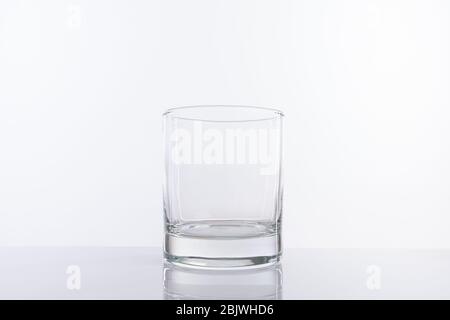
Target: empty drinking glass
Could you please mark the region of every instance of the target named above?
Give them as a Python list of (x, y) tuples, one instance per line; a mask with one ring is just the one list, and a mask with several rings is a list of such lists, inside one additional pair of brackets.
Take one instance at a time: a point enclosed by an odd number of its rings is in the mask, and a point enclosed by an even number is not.
[(282, 196), (283, 192), (281, 156), (282, 146), (282, 113), (276, 109), (257, 107), (212, 105), (214, 106), (193, 106), (170, 109), (164, 113), (165, 165), (164, 200), (165, 235), (164, 252), (166, 260), (174, 263), (196, 267), (219, 268), (241, 268), (274, 263), (280, 260), (281, 248), (281, 236)]

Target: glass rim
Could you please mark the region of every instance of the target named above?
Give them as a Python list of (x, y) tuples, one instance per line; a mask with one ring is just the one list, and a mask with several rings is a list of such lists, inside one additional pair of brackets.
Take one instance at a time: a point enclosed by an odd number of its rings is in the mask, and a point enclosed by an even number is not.
[[(177, 119), (194, 121), (215, 122), (244, 122), (265, 121), (272, 120), (284, 117), (284, 113), (280, 110), (275, 108), (270, 107), (266, 107), (245, 105), (228, 105), (213, 104), (209, 105), (192, 105), (169, 108), (162, 115), (163, 117), (170, 116), (173, 118)], [(274, 115), (267, 117), (257, 117), (249, 119), (231, 120), (223, 120), (207, 119), (200, 117), (193, 117), (187, 116), (177, 115), (177, 112), (190, 109), (207, 109), (218, 108), (216, 107), (229, 108), (233, 108), (246, 110), (261, 111), (272, 113)]]

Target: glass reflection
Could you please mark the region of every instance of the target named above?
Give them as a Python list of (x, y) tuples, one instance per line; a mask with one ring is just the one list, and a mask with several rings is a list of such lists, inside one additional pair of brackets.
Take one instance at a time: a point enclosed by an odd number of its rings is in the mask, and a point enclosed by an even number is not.
[(244, 270), (204, 270), (185, 268), (165, 262), (163, 272), (164, 299), (168, 300), (187, 299), (234, 299), (238, 300), (247, 299), (266, 299), (268, 300), (281, 299), (282, 277), (282, 269), (281, 264), (278, 264), (263, 268)]

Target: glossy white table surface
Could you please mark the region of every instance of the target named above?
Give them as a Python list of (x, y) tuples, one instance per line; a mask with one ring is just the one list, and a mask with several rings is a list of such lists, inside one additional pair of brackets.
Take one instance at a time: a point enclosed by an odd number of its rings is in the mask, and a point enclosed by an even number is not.
[(285, 249), (281, 264), (270, 268), (228, 272), (224, 271), (216, 272), (179, 268), (164, 264), (160, 248), (140, 247), (68, 247), (0, 247), (0, 299), (177, 299), (181, 298), (196, 299), (350, 299), (450, 299), (450, 250), (384, 250), (362, 249)]

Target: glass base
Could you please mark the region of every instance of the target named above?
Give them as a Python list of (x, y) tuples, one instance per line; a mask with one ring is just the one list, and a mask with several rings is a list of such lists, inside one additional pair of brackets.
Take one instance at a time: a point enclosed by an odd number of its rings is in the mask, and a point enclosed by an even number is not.
[[(187, 229), (191, 232), (188, 236), (186, 232), (170, 233), (166, 233), (164, 250), (166, 261), (179, 265), (197, 268), (227, 269), (232, 268), (248, 268), (261, 267), (276, 263), (280, 260), (281, 250), (280, 232), (273, 232), (273, 228), (264, 229), (272, 232), (261, 232), (261, 225), (254, 226), (259, 228), (257, 232), (249, 233), (249, 228), (252, 229), (250, 225), (245, 223), (238, 225), (234, 223), (225, 225), (223, 222), (214, 224), (202, 224), (202, 226), (185, 226), (181, 229)], [(192, 230), (200, 230), (196, 237), (192, 233)], [(176, 229), (179, 231), (180, 227)]]
[(229, 258), (225, 259), (217, 258), (197, 258), (174, 256), (165, 253), (165, 258), (167, 262), (171, 263), (178, 266), (185, 267), (208, 269), (239, 269), (262, 268), (273, 265), (280, 261), (280, 255), (270, 257), (266, 256), (259, 257), (237, 258)]

